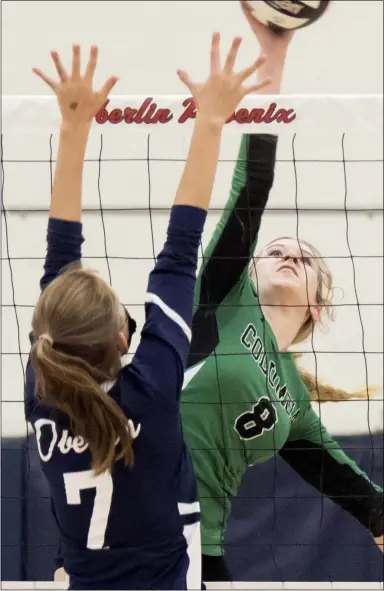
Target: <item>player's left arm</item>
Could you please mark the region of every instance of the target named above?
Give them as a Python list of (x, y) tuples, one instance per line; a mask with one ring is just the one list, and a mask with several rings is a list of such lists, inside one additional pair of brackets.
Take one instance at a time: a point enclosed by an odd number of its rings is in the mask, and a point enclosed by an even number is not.
[[(90, 58), (83, 77), (80, 72), (80, 47), (74, 44), (71, 75), (67, 73), (57, 52), (50, 52), (60, 81), (56, 82), (37, 69), (33, 70), (56, 94), (62, 117), (60, 128), (59, 145), (49, 215), (47, 237), (47, 250), (44, 267), (44, 272), (40, 282), (41, 291), (45, 289), (59, 274), (62, 270), (70, 264), (81, 261), (82, 229), (81, 219), (82, 209), (82, 184), (85, 153), (92, 119), (118, 80), (113, 77), (109, 78), (102, 88), (96, 92), (92, 89), (93, 77), (97, 62), (98, 47), (92, 46)], [(34, 374), (31, 366), (28, 362), (24, 397), (25, 401), (25, 414), (27, 421), (35, 405), (34, 390)], [(29, 339), (33, 340), (32, 333)]]
[(40, 282), (41, 291), (45, 289), (59, 274), (64, 268), (73, 263), (81, 261), (81, 247), (83, 240), (81, 218), (81, 192), (84, 158), (88, 135), (87, 129), (82, 128), (74, 129), (62, 128), (60, 134), (58, 156), (52, 194), (47, 233), (47, 249), (44, 266), (44, 272)]
[(100, 91), (95, 92), (92, 88), (93, 78), (97, 63), (98, 50), (96, 46), (92, 46), (90, 57), (84, 75), (81, 75), (80, 60), (80, 46), (73, 45), (72, 70), (69, 75), (63, 65), (57, 52), (53, 51), (51, 55), (60, 81), (56, 82), (37, 69), (33, 70), (56, 94), (62, 117), (60, 128), (59, 145), (50, 205), (47, 240), (47, 250), (43, 276), (40, 283), (42, 291), (67, 265), (81, 260), (82, 228), (81, 222), (82, 206), (82, 188), (84, 160), (92, 120), (118, 79), (110, 77)]
[(310, 484), (356, 518), (363, 525), (368, 529), (379, 544), (384, 532), (383, 505), (383, 491), (378, 485), (374, 484), (352, 459), (345, 454), (323, 425), (319, 417), (309, 403), (307, 409), (302, 416), (292, 427), (290, 438), (279, 453), (284, 460)]

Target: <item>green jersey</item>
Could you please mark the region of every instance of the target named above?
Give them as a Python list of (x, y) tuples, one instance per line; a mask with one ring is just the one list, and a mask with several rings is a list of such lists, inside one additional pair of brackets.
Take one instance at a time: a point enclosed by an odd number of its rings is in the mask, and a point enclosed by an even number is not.
[(377, 536), (383, 534), (382, 496), (379, 490), (341, 450), (322, 425), (318, 416), (312, 409), (309, 394), (301, 378), (292, 354), (280, 353), (273, 333), (262, 313), (254, 283), (247, 273), (255, 247), (261, 219), (273, 181), (277, 140), (275, 136), (254, 135), (243, 137), (239, 156), (235, 169), (229, 200), (212, 238), (203, 256), (203, 262), (196, 287), (191, 349), (181, 402), (184, 434), (191, 452), (199, 484), (203, 554), (218, 555), (222, 553), (223, 536), (232, 500), (236, 495), (245, 470), (279, 454), (311, 484), (332, 498), (356, 517)]

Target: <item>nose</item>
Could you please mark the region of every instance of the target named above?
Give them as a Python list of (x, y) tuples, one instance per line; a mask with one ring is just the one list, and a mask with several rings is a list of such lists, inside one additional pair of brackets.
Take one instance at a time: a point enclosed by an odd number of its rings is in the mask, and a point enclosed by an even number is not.
[(294, 256), (286, 255), (284, 257), (284, 261), (288, 261), (291, 260), (293, 261), (296, 266), (298, 262), (298, 258)]

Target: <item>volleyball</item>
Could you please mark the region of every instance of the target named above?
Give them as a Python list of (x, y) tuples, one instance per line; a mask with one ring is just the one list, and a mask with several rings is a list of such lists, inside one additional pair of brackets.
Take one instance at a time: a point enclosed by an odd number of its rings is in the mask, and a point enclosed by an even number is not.
[(257, 0), (255, 1), (249, 1), (245, 2), (254, 18), (277, 32), (284, 30), (295, 30), (310, 25), (319, 19), (324, 13), (331, 1), (327, 0), (287, 0), (283, 1), (273, 0), (267, 0), (265, 1)]

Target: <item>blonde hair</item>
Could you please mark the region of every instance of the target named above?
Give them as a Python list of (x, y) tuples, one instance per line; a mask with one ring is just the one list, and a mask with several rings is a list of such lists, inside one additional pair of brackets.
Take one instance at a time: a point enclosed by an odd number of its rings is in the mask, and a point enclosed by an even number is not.
[[(350, 392), (335, 387), (317, 379), (318, 378), (302, 367), (298, 365), (298, 368), (302, 379), (309, 391), (311, 400), (321, 403), (330, 402), (338, 402), (348, 400), (353, 398), (368, 399), (375, 395), (379, 388), (378, 386), (372, 386), (366, 387)], [(303, 354), (294, 353), (295, 360), (301, 358)]]
[[(317, 377), (299, 365), (297, 364), (302, 380), (309, 391), (311, 400), (321, 403), (330, 402), (339, 402), (354, 398), (367, 399), (374, 395), (379, 388), (376, 386), (371, 386), (363, 388), (350, 392), (335, 387), (317, 379)], [(328, 266), (318, 250), (310, 243), (304, 240), (300, 240), (299, 244), (306, 246), (311, 252), (317, 264), (318, 276), (318, 283), (316, 295), (316, 302), (322, 313), (326, 315), (328, 319), (333, 320), (333, 309), (332, 305), (333, 285), (333, 279), (332, 274)], [(314, 324), (311, 314), (300, 329), (292, 343), (293, 346), (306, 340), (313, 332)], [(249, 270), (250, 276), (256, 266), (258, 258), (261, 257), (256, 256), (251, 263)], [(280, 240), (297, 240), (296, 238), (288, 237), (281, 237), (272, 241), (271, 244)], [(302, 354), (294, 353), (294, 357), (296, 361), (302, 357)]]
[(83, 269), (77, 265), (68, 268), (51, 283), (40, 296), (34, 311), (32, 323), (35, 341), (31, 353), (31, 361), (36, 377), (36, 396), (46, 405), (66, 414), (69, 418), (72, 432), (83, 437), (88, 444), (92, 459), (92, 468), (98, 474), (111, 469), (113, 462), (123, 459), (126, 465), (133, 466), (132, 436), (128, 427), (128, 418), (105, 390), (103, 384), (115, 380), (121, 367), (121, 360), (119, 348), (119, 333), (126, 329), (124, 312), (115, 293), (96, 273)]

